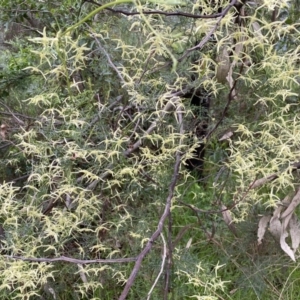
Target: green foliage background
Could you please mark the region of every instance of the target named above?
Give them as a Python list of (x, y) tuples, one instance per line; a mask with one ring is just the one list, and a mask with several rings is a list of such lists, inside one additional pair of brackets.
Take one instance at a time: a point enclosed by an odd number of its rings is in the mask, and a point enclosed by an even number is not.
[[(1, 1), (0, 24), (4, 33), (1, 38), (0, 73), (1, 160), (0, 219), (1, 256), (0, 299), (118, 299), (133, 268), (134, 262), (112, 263), (89, 263), (90, 260), (137, 257), (153, 233), (164, 210), (173, 176), (176, 155), (181, 154), (181, 163), (169, 217), (160, 238), (153, 243), (151, 251), (143, 261), (127, 299), (296, 299), (298, 294), (298, 263), (290, 261), (270, 233), (266, 234), (262, 245), (257, 244), (257, 225), (261, 215), (271, 213), (281, 200), (299, 188), (299, 175), (291, 167), (299, 158), (299, 3), (295, 1), (260, 0), (245, 5), (246, 12), (241, 25), (234, 23), (236, 10), (232, 8), (223, 18), (190, 18), (182, 15), (146, 14), (145, 11), (158, 10), (167, 13), (179, 11), (190, 14), (210, 15), (227, 6), (227, 0), (211, 6), (204, 1), (117, 1), (114, 5), (105, 0), (101, 4), (113, 9), (104, 10), (94, 1)], [(195, 117), (194, 111), (184, 94), (194, 90), (209, 90), (212, 98), (209, 114), (208, 135), (204, 140), (206, 147), (204, 178), (201, 184), (184, 166), (200, 142), (192, 137), (189, 125)], [(219, 77), (223, 48), (227, 52), (232, 68), (233, 87)], [(53, 262), (38, 262), (34, 259), (65, 257), (83, 260), (87, 263)], [(218, 21), (220, 23), (201, 50), (186, 52), (206, 37)], [(258, 179), (277, 173), (276, 179), (254, 189), (250, 186)], [(223, 220), (222, 205), (227, 206), (234, 223), (234, 229)], [(229, 131), (235, 133), (229, 140), (220, 141), (222, 134)], [(138, 12), (130, 16), (123, 12)]]

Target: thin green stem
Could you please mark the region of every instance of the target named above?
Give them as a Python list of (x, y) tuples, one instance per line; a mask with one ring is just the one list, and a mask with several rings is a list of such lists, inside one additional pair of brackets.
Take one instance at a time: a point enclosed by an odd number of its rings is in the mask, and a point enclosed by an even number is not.
[(101, 6), (94, 10), (85, 17), (75, 24), (67, 28), (65, 32), (63, 32), (63, 35), (67, 34), (67, 33), (81, 25), (88, 20), (101, 11), (109, 7), (120, 4), (125, 3), (133, 3), (133, 1), (131, 0), (115, 0), (117, 1), (110, 2)]

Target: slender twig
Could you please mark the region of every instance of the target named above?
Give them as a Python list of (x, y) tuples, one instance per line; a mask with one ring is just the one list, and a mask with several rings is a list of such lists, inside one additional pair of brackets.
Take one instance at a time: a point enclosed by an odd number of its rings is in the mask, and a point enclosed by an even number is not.
[[(116, 100), (108, 106), (107, 107), (103, 106), (104, 109), (110, 110), (123, 99), (123, 96), (122, 95), (118, 95), (120, 96), (116, 97)], [(99, 107), (99, 113), (92, 119), (93, 120), (89, 122), (88, 127), (89, 128), (90, 128), (96, 124), (100, 119), (100, 116), (101, 112)], [(100, 104), (100, 98), (98, 94), (96, 94), (97, 99), (98, 97), (98, 101)]]
[(279, 175), (275, 173), (273, 174), (272, 174), (266, 177), (255, 180), (255, 181), (252, 186), (252, 189), (257, 188), (268, 182), (270, 182), (278, 178), (279, 176)]
[(152, 247), (154, 243), (160, 235), (163, 229), (164, 223), (168, 216), (170, 212), (171, 204), (178, 178), (181, 161), (181, 154), (178, 150), (176, 153), (176, 161), (175, 161), (173, 174), (171, 182), (169, 186), (169, 191), (164, 211), (158, 223), (157, 229), (152, 235), (143, 249), (138, 256), (132, 271), (120, 296), (118, 300), (124, 300), (127, 296), (131, 287), (132, 286), (141, 266), (144, 257), (148, 254)]
[(278, 178), (280, 174), (281, 173), (291, 168), (293, 172), (294, 171), (300, 169), (300, 162), (295, 162), (297, 163), (290, 164), (292, 165), (280, 172), (276, 173), (274, 173), (265, 177), (259, 179), (255, 178), (253, 182), (249, 185), (247, 190), (246, 190), (242, 196), (239, 201), (234, 201), (232, 205), (228, 206), (226, 209), (214, 210), (206, 210), (200, 209), (196, 207), (195, 206), (184, 202), (180, 200), (177, 200), (179, 203), (187, 207), (188, 207), (195, 212), (199, 214), (199, 213), (210, 214), (215, 214), (220, 213), (231, 210), (235, 207), (241, 202), (243, 201), (248, 194), (250, 190), (255, 189), (260, 187), (266, 183), (270, 182)]
[(190, 232), (191, 229), (196, 228), (198, 229), (199, 227), (199, 223), (201, 226), (201, 222), (199, 220), (199, 216), (196, 212), (196, 217), (198, 218), (198, 222), (196, 223), (185, 225), (179, 232), (173, 242), (173, 249), (175, 249), (175, 247), (181, 240), (185, 234), (185, 233)]
[(151, 58), (155, 52), (155, 50), (152, 50), (148, 56), (146, 60), (145, 65), (143, 68), (143, 71), (138, 81), (137, 82), (138, 86), (139, 85), (143, 77), (148, 70), (147, 69), (149, 62)]
[[(183, 91), (179, 91), (177, 92), (172, 93), (167, 97), (170, 98), (170, 99), (159, 114), (159, 115), (150, 125), (143, 136), (144, 137), (145, 137), (151, 133), (165, 116), (169, 111), (173, 110), (176, 105), (178, 100), (177, 96), (183, 95), (184, 93)], [(142, 138), (141, 138), (132, 146), (122, 153), (127, 157), (132, 153), (138, 149), (142, 144)]]
[(91, 31), (89, 31), (92, 36), (96, 42), (98, 46), (99, 49), (103, 52), (107, 59), (110, 66), (114, 69), (117, 74), (117, 75), (120, 79), (122, 84), (126, 83), (122, 75), (115, 65), (114, 64), (111, 59), (109, 55), (105, 49), (102, 46), (99, 40), (96, 36), (96, 34)]
[[(20, 13), (23, 12), (21, 13), (25, 12), (28, 13), (28, 9), (3, 9), (2, 7), (1, 11), (6, 12), (13, 12)], [(50, 13), (50, 11), (44, 10), (35, 10), (31, 9), (30, 12), (33, 13)]]
[(186, 50), (186, 51), (178, 60), (178, 62), (180, 62), (185, 58), (192, 52), (196, 50), (201, 50), (205, 44), (209, 41), (210, 38), (215, 32), (222, 20), (231, 8), (236, 4), (237, 0), (232, 0), (228, 6), (222, 11), (218, 17), (217, 21), (214, 26), (206, 35), (201, 41), (200, 43), (195, 46), (191, 48)]
[(31, 174), (26, 174), (17, 178), (15, 178), (7, 182), (14, 182), (14, 183), (18, 181), (27, 179), (30, 175)]
[(170, 297), (168, 297), (170, 290), (171, 276), (171, 272), (173, 261), (173, 251), (172, 232), (172, 215), (170, 210), (170, 213), (168, 217), (169, 222), (168, 223), (168, 258), (165, 273), (165, 277), (164, 296), (164, 300), (166, 300)]
[(84, 264), (101, 263), (105, 264), (110, 263), (122, 263), (133, 262), (137, 259), (133, 257), (131, 258), (108, 259), (101, 259), (85, 260), (77, 259), (69, 257), (62, 256), (53, 258), (39, 258), (29, 257), (4, 255), (5, 258), (13, 260), (19, 260), (33, 262), (37, 262), (41, 263), (46, 262), (65, 262), (77, 264)]
[[(165, 279), (164, 296), (164, 300), (167, 300), (170, 291), (171, 277), (171, 272), (173, 261), (173, 248), (174, 250), (172, 239), (172, 231), (173, 227), (172, 220), (172, 212), (170, 211), (168, 218), (168, 237), (167, 235), (168, 241), (168, 257), (165, 274)], [(184, 136), (183, 119), (183, 108), (181, 105), (177, 105), (176, 109), (177, 119), (178, 122), (180, 127), (179, 128), (180, 136), (182, 137)]]
[[(185, 59), (194, 51), (197, 50), (201, 50), (204, 46), (205, 44), (209, 42), (210, 37), (213, 35), (220, 24), (222, 20), (228, 12), (233, 6), (235, 6), (238, 1), (239, 0), (232, 0), (230, 3), (221, 13), (214, 15), (218, 19), (214, 26), (206, 35), (201, 41), (200, 43), (193, 47), (186, 50), (184, 54), (176, 60), (179, 64), (181, 62)], [(151, 69), (151, 73), (170, 66), (171, 64), (172, 66), (172, 61), (167, 62), (161, 66), (152, 70)]]
[[(185, 94), (187, 92), (184, 90), (180, 90), (182, 91), (177, 91), (170, 94), (166, 97), (166, 98), (170, 99), (159, 114), (159, 116), (151, 123), (149, 127), (144, 134), (135, 144), (131, 145), (128, 149), (123, 152), (124, 157), (128, 157), (142, 145), (143, 138), (150, 134), (157, 126), (163, 119), (167, 113), (174, 109), (178, 100), (177, 96), (181, 96)], [(111, 170), (113, 166), (113, 164), (109, 164), (111, 165), (108, 165), (105, 172), (101, 174), (99, 179), (93, 181), (87, 188), (89, 190), (93, 190), (97, 185), (100, 181), (105, 179), (112, 174)]]
[(39, 28), (36, 28), (32, 27), (32, 25), (30, 24), (31, 26), (26, 25), (21, 23), (15, 23), (29, 31), (32, 31), (40, 35), (41, 35), (41, 31), (40, 33)]
[(178, 202), (185, 206), (189, 207), (192, 210), (197, 213), (214, 214), (222, 213), (228, 211), (232, 210), (234, 208), (245, 199), (248, 194), (253, 187), (256, 181), (256, 177), (255, 179), (248, 187), (248, 189), (247, 189), (239, 200), (235, 201), (229, 206), (223, 209), (217, 210), (206, 210), (200, 209), (194, 206), (195, 205), (188, 204), (182, 201), (178, 200)]
[[(148, 11), (143, 11), (141, 12), (145, 15), (153, 15), (157, 14), (167, 16), (181, 16), (189, 18), (200, 19), (211, 19), (219, 17), (222, 13), (218, 13), (209, 15), (202, 15), (187, 13), (178, 11), (176, 12), (168, 12), (157, 10), (150, 10)], [(119, 13), (127, 16), (138, 15), (142, 13), (140, 12), (131, 12), (119, 9), (106, 8), (106, 10), (107, 10), (114, 13)], [(102, 6), (103, 5), (92, 0), (86, 0), (86, 2), (88, 2), (98, 6)]]
[(25, 125), (24, 121), (23, 121), (17, 117), (15, 113), (13, 113), (9, 107), (4, 103), (0, 101), (0, 104), (6, 108), (12, 116), (17, 122), (18, 124)]
[(163, 271), (167, 254), (167, 247), (165, 239), (162, 233), (161, 232), (161, 237), (163, 241), (163, 255), (162, 260), (161, 267), (160, 271), (155, 280), (151, 288), (148, 293), (147, 298), (147, 300), (149, 300), (152, 293), (161, 275)]
[[(155, 15), (174, 16), (181, 16), (194, 19), (213, 19), (218, 18), (221, 14), (222, 13), (218, 13), (209, 15), (201, 15), (188, 13), (182, 12), (176, 11), (178, 12), (167, 12), (155, 10), (151, 11), (143, 11), (142, 13), (145, 15)], [(141, 13), (139, 12), (127, 12), (120, 10), (114, 10), (113, 12), (117, 13), (121, 13), (125, 15), (138, 15)]]
[[(134, 136), (137, 132), (138, 126), (140, 129), (139, 123), (140, 125), (140, 120), (139, 118), (135, 125), (134, 129), (133, 129), (131, 134), (128, 139), (130, 141)], [(126, 113), (128, 116), (132, 121), (133, 124), (133, 121), (131, 117), (128, 113)]]
[(12, 142), (8, 142), (5, 144), (0, 146), (0, 150), (8, 147), (14, 144), (10, 143)]
[(227, 101), (227, 102), (221, 116), (218, 121), (215, 125), (206, 135), (206, 139), (210, 139), (209, 138), (212, 134), (217, 129), (224, 119), (231, 103), (235, 96), (233, 93), (235, 90), (236, 85), (242, 73), (244, 65), (242, 64), (238, 75), (233, 84), (228, 94)]
[[(23, 115), (24, 114), (14, 112), (14, 115), (17, 116), (22, 117), (27, 119), (36, 120), (37, 120), (37, 118), (29, 116)], [(0, 111), (0, 114), (7, 115), (11, 116), (12, 114), (13, 113), (4, 112)]]

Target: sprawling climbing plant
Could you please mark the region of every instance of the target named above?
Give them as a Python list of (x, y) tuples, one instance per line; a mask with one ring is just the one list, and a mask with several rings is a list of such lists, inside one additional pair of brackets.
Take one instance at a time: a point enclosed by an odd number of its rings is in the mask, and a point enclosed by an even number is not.
[[(274, 265), (297, 264), (286, 260), (288, 256), (296, 262), (299, 243), (299, 224), (297, 210), (299, 202), (298, 106), (299, 96), (299, 4), (295, 1), (181, 1), (103, 1), (21, 2), (3, 1), (0, 22), (4, 33), (1, 37), (0, 74), (1, 158), (0, 219), (1, 259), (0, 292), (2, 299), (33, 299), (39, 297), (46, 299), (241, 299), (246, 295), (258, 299), (280, 294), (283, 299), (289, 282), (283, 277), (275, 277)], [(253, 273), (270, 280), (253, 280)], [(244, 282), (250, 283), (245, 290)]]

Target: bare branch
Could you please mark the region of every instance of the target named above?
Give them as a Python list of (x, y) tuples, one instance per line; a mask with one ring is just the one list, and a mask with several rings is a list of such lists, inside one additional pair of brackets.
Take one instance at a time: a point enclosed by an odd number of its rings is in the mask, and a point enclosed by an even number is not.
[(52, 263), (53, 262), (65, 262), (77, 264), (84, 264), (101, 263), (105, 264), (114, 263), (122, 263), (133, 262), (137, 259), (133, 257), (131, 258), (108, 259), (104, 259), (84, 260), (78, 259), (62, 256), (54, 258), (36, 258), (32, 257), (14, 256), (4, 255), (5, 258), (13, 260), (19, 260), (33, 262), (40, 262), (38, 263), (48, 262)]
[[(178, 100), (176, 97), (184, 94), (184, 91), (178, 91), (173, 93), (172, 93), (167, 97), (170, 98), (171, 98), (159, 114), (159, 117), (158, 117), (154, 120), (146, 131), (144, 135), (145, 138), (148, 134), (149, 134), (156, 128), (158, 124), (164, 117), (168, 112), (174, 109)], [(141, 138), (131, 147), (126, 150), (123, 154), (125, 155), (123, 156), (128, 156), (139, 148), (142, 144), (142, 138)]]
[(165, 239), (162, 233), (161, 232), (161, 237), (163, 241), (163, 256), (162, 260), (161, 267), (160, 271), (155, 280), (149, 292), (148, 293), (147, 300), (149, 300), (152, 293), (161, 275), (163, 271), (164, 266), (167, 254), (167, 247)]
[[(37, 120), (37, 118), (29, 116), (19, 113), (14, 112), (14, 115), (17, 116), (22, 117), (27, 119), (36, 120)], [(0, 111), (0, 114), (5, 115), (11, 116), (12, 114), (13, 113), (4, 112)]]
[[(168, 218), (168, 234), (167, 238), (168, 248), (168, 258), (165, 273), (165, 277), (164, 296), (164, 300), (167, 300), (168, 298), (171, 282), (171, 272), (173, 261), (173, 250), (174, 248), (172, 240), (173, 225), (172, 218), (172, 212), (170, 211)], [(177, 116), (177, 120), (180, 126), (179, 131), (181, 136), (185, 135), (184, 134), (183, 119), (183, 113), (184, 107), (180, 106), (182, 105), (177, 105), (176, 112)]]
[(132, 271), (123, 290), (121, 296), (120, 294), (119, 300), (125, 300), (128, 294), (131, 287), (132, 286), (140, 268), (144, 257), (148, 254), (151, 249), (153, 244), (157, 239), (161, 233), (163, 229), (164, 223), (170, 213), (171, 203), (178, 178), (181, 160), (181, 155), (179, 151), (177, 151), (173, 174), (171, 182), (169, 186), (169, 193), (166, 202), (165, 208), (163, 213), (160, 219), (158, 224), (157, 229), (150, 238), (143, 250), (140, 253), (137, 258), (136, 262)]
[[(198, 19), (212, 19), (221, 16), (221, 13), (219, 13), (208, 15), (201, 15), (193, 14), (182, 12), (176, 11), (178, 12), (166, 12), (158, 10), (151, 10), (141, 12), (145, 15), (153, 15), (155, 14), (167, 16), (181, 16), (189, 18)], [(107, 10), (114, 13), (119, 13), (128, 16), (136, 15), (140, 15), (140, 12), (130, 12), (119, 9), (106, 8), (106, 10)], [(88, 2), (98, 6), (102, 6), (103, 5), (92, 0), (88, 0), (85, 2)]]
[(0, 150), (8, 147), (12, 145), (13, 145), (13, 143), (9, 141), (9, 142), (6, 143), (0, 146)]
[(240, 68), (239, 74), (231, 86), (229, 93), (228, 92), (227, 102), (220, 118), (213, 128), (206, 134), (206, 138), (209, 139), (209, 138), (216, 129), (217, 129), (224, 119), (231, 103), (234, 99), (235, 95), (235, 88), (240, 77), (242, 73), (244, 65), (242, 64)]
[(237, 0), (232, 0), (228, 6), (220, 13), (220, 16), (218, 16), (218, 19), (215, 25), (206, 35), (201, 41), (199, 44), (187, 50), (186, 51), (178, 60), (178, 62), (180, 62), (185, 58), (192, 52), (195, 50), (201, 50), (205, 44), (209, 41), (210, 38), (214, 33), (218, 27), (221, 21), (232, 7), (236, 4)]
[(91, 31), (89, 31), (92, 36), (96, 42), (100, 50), (104, 53), (107, 58), (109, 64), (115, 71), (120, 79), (122, 84), (126, 82), (125, 81), (119, 70), (117, 68), (113, 63), (109, 55), (106, 51), (102, 46), (100, 43), (99, 39), (95, 36), (97, 35)]
[(23, 121), (17, 117), (15, 113), (13, 113), (7, 105), (2, 102), (0, 102), (0, 104), (6, 108), (12, 116), (17, 122), (19, 125), (25, 125), (24, 121)]
[(257, 188), (265, 184), (265, 183), (270, 182), (276, 179), (277, 177), (278, 179), (278, 174), (273, 174), (271, 175), (270, 175), (266, 177), (258, 179), (253, 183), (252, 188), (252, 189)]
[(263, 185), (268, 182), (270, 182), (278, 178), (280, 173), (282, 173), (290, 168), (291, 168), (292, 171), (296, 171), (296, 170), (300, 169), (300, 162), (296, 162), (292, 164), (290, 166), (284, 170), (278, 173), (274, 173), (265, 177), (255, 180), (253, 184), (251, 185), (251, 189), (257, 188)]
[[(134, 144), (129, 148), (123, 152), (124, 157), (128, 157), (142, 145), (142, 143), (143, 137), (145, 137), (153, 131), (168, 112), (173, 110), (176, 105), (178, 99), (175, 97), (184, 95), (186, 91), (185, 90), (182, 90), (174, 92), (166, 97), (170, 99), (159, 114), (159, 116), (150, 124), (149, 128), (148, 128), (142, 138), (141, 138)], [(102, 173), (99, 179), (93, 181), (87, 188), (89, 190), (93, 190), (101, 180), (103, 180), (109, 176), (111, 175), (110, 169), (111, 170), (113, 166), (113, 164), (111, 164), (105, 169), (107, 170), (103, 173)], [(181, 126), (181, 132), (183, 131), (182, 124)]]

